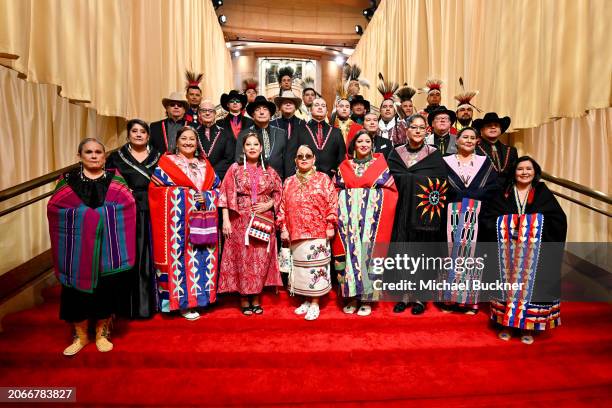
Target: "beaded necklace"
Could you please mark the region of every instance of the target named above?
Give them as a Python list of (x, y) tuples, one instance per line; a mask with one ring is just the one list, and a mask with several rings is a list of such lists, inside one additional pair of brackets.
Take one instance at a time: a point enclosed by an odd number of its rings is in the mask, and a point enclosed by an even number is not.
[(516, 185), (513, 187), (514, 191), (515, 200), (519, 213), (519, 215), (524, 215), (525, 213), (526, 206), (528, 201), (529, 194), (531, 190), (531, 185), (529, 188), (523, 202), (521, 204), (520, 197)]

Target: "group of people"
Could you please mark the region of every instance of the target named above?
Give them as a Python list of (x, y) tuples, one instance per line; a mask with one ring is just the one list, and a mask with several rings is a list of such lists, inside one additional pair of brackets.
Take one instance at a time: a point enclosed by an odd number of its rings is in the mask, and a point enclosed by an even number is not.
[[(220, 102), (226, 116), (219, 117), (215, 103), (203, 99), (199, 83), (201, 76), (188, 72), (185, 92), (175, 92), (162, 100), (167, 117), (150, 125), (136, 118), (127, 122), (127, 143), (107, 157), (104, 145), (95, 138), (85, 138), (78, 146), (80, 167), (62, 176), (47, 207), (55, 271), (62, 286), (60, 318), (73, 324), (75, 337), (63, 354), (74, 355), (89, 343), (89, 322), (95, 322), (95, 346), (103, 352), (112, 350), (110, 335), (113, 317), (147, 318), (158, 312), (178, 312), (189, 321), (200, 318), (200, 309), (216, 302), (218, 293), (239, 293), (241, 313), (248, 316), (264, 313), (261, 295), (265, 287), (284, 286), (280, 270), (287, 271), (287, 290), (303, 299), (294, 312), (310, 321), (320, 317), (319, 300), (336, 285), (345, 301), (344, 313), (368, 316), (381, 294), (374, 283), (379, 278), (371, 262), (388, 243), (447, 242), (464, 253), (473, 253), (477, 241), (491, 241), (506, 245), (525, 235), (543, 242), (564, 242), (567, 226), (564, 212), (540, 178), (541, 168), (532, 157), (518, 157), (516, 149), (499, 141), (511, 121), (492, 112), (472, 121), (474, 91), (459, 95), (456, 112), (440, 105), (441, 80), (427, 82), (428, 106), (420, 112), (411, 103), (416, 89), (391, 83), (380, 76), (379, 90), (383, 96), (378, 115), (370, 110), (370, 103), (358, 93), (364, 84), (358, 67), (347, 65), (330, 118), (327, 103), (307, 80), (301, 82), (302, 99), (293, 93), (293, 71), (289, 68), (278, 70), (279, 93), (272, 101), (257, 93), (257, 83), (245, 80), (245, 89), (222, 94)], [(560, 321), (559, 302), (537, 303), (522, 297), (501, 299), (491, 304), (491, 318), (502, 327), (498, 337), (509, 341), (513, 330), (521, 330), (521, 342), (532, 343), (534, 331), (555, 327)], [(465, 299), (451, 298), (437, 304), (444, 311), (475, 314), (479, 305)], [(422, 314), (427, 303), (407, 296), (393, 308), (398, 314), (410, 307), (412, 314)], [(510, 280), (517, 268), (523, 268), (526, 279), (535, 279), (537, 260), (530, 266), (510, 264), (500, 274)]]

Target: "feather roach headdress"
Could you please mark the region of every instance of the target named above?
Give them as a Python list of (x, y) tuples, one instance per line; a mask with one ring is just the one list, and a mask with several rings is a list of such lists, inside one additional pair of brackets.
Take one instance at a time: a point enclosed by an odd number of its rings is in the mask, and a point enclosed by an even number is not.
[(253, 78), (248, 78), (244, 80), (243, 81), (243, 92), (245, 92), (250, 89), (257, 91), (258, 85), (259, 85), (258, 81)]
[(201, 91), (200, 84), (203, 78), (203, 74), (201, 73), (196, 74), (194, 71), (186, 70), (185, 72), (186, 84), (185, 89), (187, 90), (192, 88), (197, 89)]
[(421, 92), (428, 93), (434, 90), (442, 91), (441, 90), (443, 84), (443, 80), (437, 79), (431, 78), (433, 79), (428, 79), (426, 82), (425, 87), (420, 89)]
[(378, 76), (380, 80), (377, 89), (381, 94), (384, 100), (393, 100), (399, 87), (397, 83), (385, 80), (381, 72)]
[(409, 86), (405, 83), (404, 84), (396, 93), (397, 97), (399, 98), (400, 102), (411, 100), (416, 93), (416, 89)]
[(346, 63), (343, 68), (343, 78), (345, 82), (344, 86), (348, 89), (350, 81), (354, 80), (358, 81), (360, 85), (369, 88), (371, 83), (365, 79), (360, 79), (361, 72), (361, 68), (354, 64), (350, 64)]
[(306, 77), (301, 80), (300, 81), (300, 85), (302, 88), (302, 96), (306, 90), (312, 90), (315, 92), (316, 96), (320, 97), (321, 95), (315, 88), (315, 83), (313, 78), (311, 77)]
[(459, 82), (462, 92), (454, 96), (458, 103), (457, 109), (463, 105), (468, 105), (472, 107), (479, 112), (483, 111), (471, 103), (471, 101), (475, 96), (479, 94), (479, 91), (466, 91), (464, 85), (462, 77), (459, 77)]

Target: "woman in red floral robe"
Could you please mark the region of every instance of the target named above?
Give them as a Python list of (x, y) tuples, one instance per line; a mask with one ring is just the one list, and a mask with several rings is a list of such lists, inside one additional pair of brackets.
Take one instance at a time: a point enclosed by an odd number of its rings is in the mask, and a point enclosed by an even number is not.
[(319, 315), (319, 297), (328, 293), (331, 289), (331, 280), (329, 266), (331, 259), (329, 241), (334, 235), (338, 217), (337, 212), (337, 195), (333, 182), (325, 173), (317, 172), (314, 164), (316, 159), (312, 150), (306, 145), (302, 145), (298, 149), (295, 161), (297, 169), (296, 175), (290, 177), (285, 181), (278, 219), (281, 231), (281, 240), (290, 242), (293, 263), (288, 280), (290, 291), (308, 298), (294, 312), (299, 315), (305, 315), (305, 320), (316, 320)]
[(221, 186), (219, 204), (223, 214), (223, 233), (226, 238), (222, 256), (218, 292), (238, 292), (241, 296), (241, 305), (243, 314), (247, 315), (263, 313), (259, 296), (265, 286), (282, 286), (277, 257), (277, 249), (275, 232), (269, 233), (269, 242), (246, 235), (255, 213), (273, 221), (281, 199), (281, 181), (277, 173), (270, 167), (264, 165), (261, 158), (263, 142), (256, 133), (249, 133), (242, 141), (244, 154), (239, 163), (234, 163), (227, 172)]

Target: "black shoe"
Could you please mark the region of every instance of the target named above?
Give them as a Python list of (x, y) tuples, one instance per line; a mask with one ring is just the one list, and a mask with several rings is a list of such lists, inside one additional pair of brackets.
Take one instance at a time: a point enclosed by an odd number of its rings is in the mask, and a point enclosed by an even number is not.
[(406, 309), (408, 306), (407, 304), (403, 302), (400, 302), (394, 305), (393, 312), (396, 313), (403, 313)]
[(424, 313), (425, 309), (425, 304), (417, 301), (418, 302), (415, 302), (412, 308), (411, 313), (414, 315), (419, 315)]

